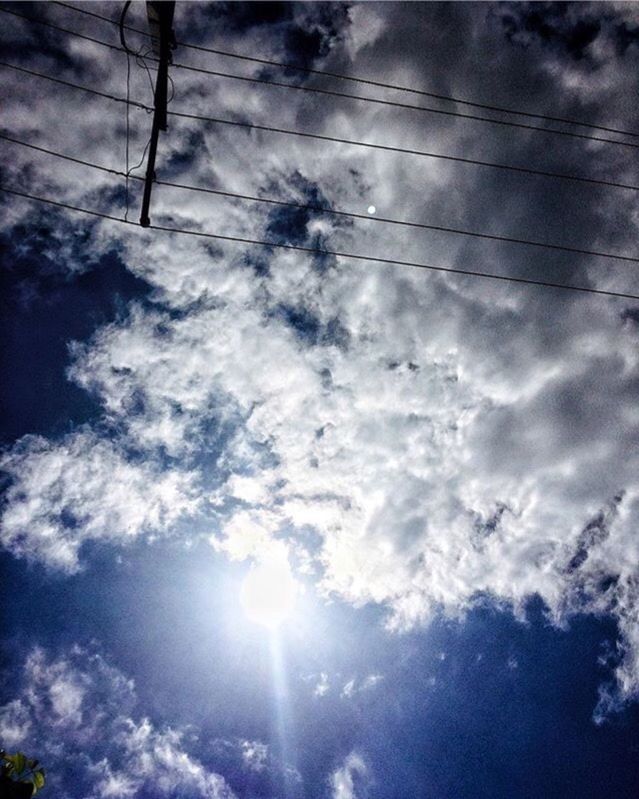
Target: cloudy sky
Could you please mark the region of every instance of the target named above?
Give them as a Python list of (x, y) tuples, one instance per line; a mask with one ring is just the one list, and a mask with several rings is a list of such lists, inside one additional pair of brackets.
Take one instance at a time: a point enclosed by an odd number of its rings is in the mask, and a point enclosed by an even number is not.
[[(262, 246), (122, 224), (139, 218), (142, 181), (124, 178), (8, 141), (6, 137), (124, 173), (140, 162), (150, 135), (155, 65), (144, 35), (127, 30), (128, 66), (117, 27), (123, 3), (2, 5), (2, 187), (116, 218), (96, 217), (12, 194), (2, 193), (2, 444), (0, 746), (39, 758), (48, 770), (47, 795), (67, 799), (360, 799), (636, 796), (639, 789), (639, 301), (610, 294), (637, 295), (639, 14), (625, 3), (177, 3), (169, 127), (159, 138), (157, 180), (276, 200), (275, 204), (156, 185), (151, 210), (152, 225), (292, 246)], [(188, 71), (185, 66), (529, 125), (518, 127)], [(252, 124), (522, 168), (524, 172), (250, 128)], [(395, 259), (598, 290), (583, 292), (398, 266)], [(567, 247), (563, 250), (385, 223), (387, 218)], [(328, 76), (320, 71), (362, 77), (472, 103), (468, 104)], [(211, 49), (305, 67), (307, 72), (215, 54)], [(145, 4), (134, 2), (125, 21), (146, 31)], [(484, 105), (588, 123), (581, 125), (485, 109)], [(67, 83), (126, 99), (128, 67), (130, 106)], [(348, 259), (333, 252), (369, 255), (392, 263)], [(177, 115), (216, 117), (238, 126)]]

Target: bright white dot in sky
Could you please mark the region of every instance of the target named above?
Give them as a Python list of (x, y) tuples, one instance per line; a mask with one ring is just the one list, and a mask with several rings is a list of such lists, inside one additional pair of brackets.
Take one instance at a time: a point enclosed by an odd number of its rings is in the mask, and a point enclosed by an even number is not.
[(367, 210), (368, 212), (368, 214), (372, 215), (376, 213), (376, 208), (374, 205), (370, 205)]
[(245, 613), (250, 620), (274, 630), (290, 615), (294, 607), (297, 591), (297, 584), (293, 577), (287, 560), (283, 557), (265, 559), (252, 568), (243, 581), (240, 594), (240, 600)]

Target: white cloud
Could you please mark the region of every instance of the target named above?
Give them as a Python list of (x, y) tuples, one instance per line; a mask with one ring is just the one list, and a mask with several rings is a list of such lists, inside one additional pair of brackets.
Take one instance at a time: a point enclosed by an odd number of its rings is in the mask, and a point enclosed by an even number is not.
[(243, 740), (241, 744), (242, 760), (245, 766), (250, 770), (260, 772), (266, 770), (269, 751), (268, 745), (259, 741)]
[(57, 444), (35, 436), (26, 437), (2, 458), (2, 467), (12, 480), (7, 493), (7, 506), (2, 516), (0, 542), (14, 554), (43, 561), (49, 565), (71, 572), (79, 568), (79, 550), (85, 541), (105, 541), (125, 544), (142, 534), (159, 535), (176, 523), (181, 516), (194, 511), (196, 505), (193, 495), (193, 475), (186, 472), (160, 470), (151, 463), (134, 463), (113, 443), (100, 438), (88, 431), (82, 431), (68, 436)]
[(0, 738), (7, 749), (11, 749), (19, 744), (28, 737), (31, 729), (31, 719), (28, 710), (20, 700), (13, 700), (0, 708)]
[(198, 761), (189, 755), (184, 748), (183, 733), (170, 729), (158, 731), (148, 719), (136, 722), (128, 718), (123, 724), (124, 728), (116, 740), (125, 753), (128, 774), (136, 777), (138, 786), (146, 783), (152, 786), (158, 795), (171, 796), (177, 792), (210, 799), (231, 799), (234, 795), (220, 775), (210, 772)]
[(356, 678), (349, 679), (344, 685), (341, 692), (341, 697), (350, 699), (357, 694), (368, 690), (376, 686), (379, 682), (383, 680), (383, 675), (373, 673), (358, 681)]
[(330, 688), (330, 684), (327, 672), (321, 672), (313, 690), (314, 696), (319, 697), (323, 697), (329, 692)]
[(366, 690), (374, 687), (384, 679), (384, 675), (380, 674), (373, 673), (368, 675), (364, 679), (361, 684), (361, 690)]
[(189, 752), (185, 731), (168, 727), (159, 729), (147, 718), (134, 716), (135, 694), (133, 683), (99, 655), (76, 646), (55, 658), (38, 647), (27, 657), (17, 698), (0, 709), (0, 735), (6, 745), (34, 751), (47, 770), (47, 781), (52, 791), (66, 796), (65, 781), (72, 778), (77, 794), (96, 799), (127, 799), (138, 795), (143, 788), (157, 796), (187, 795), (204, 799), (233, 799), (234, 794), (221, 776), (209, 770)]
[[(139, 535), (170, 534), (181, 516), (211, 510), (211, 542), (233, 559), (251, 557), (284, 539), (323, 592), (360, 606), (372, 601), (388, 608), (388, 625), (400, 631), (425, 622), (437, 611), (461, 618), (480, 593), (519, 613), (529, 596), (539, 593), (558, 623), (578, 612), (609, 613), (619, 624), (623, 658), (616, 675), (622, 699), (639, 692), (639, 542), (639, 441), (637, 327), (623, 302), (347, 262), (319, 271), (312, 257), (219, 245), (140, 230), (123, 237), (121, 229), (109, 223), (91, 228), (90, 252), (118, 251), (131, 271), (149, 281), (156, 304), (152, 310), (136, 307), (72, 350), (71, 379), (97, 397), (120, 445), (95, 432), (79, 431), (56, 444), (31, 436), (8, 451), (3, 464), (14, 481), (7, 497), (0, 540), (11, 551), (73, 572), (84, 540), (123, 544)], [(469, 227), (547, 237), (557, 201), (571, 222), (570, 231), (554, 228), (553, 237), (571, 234), (588, 246), (621, 250), (632, 241), (632, 227), (618, 222), (639, 213), (633, 198), (565, 191), (554, 184), (510, 184), (478, 169), (303, 140), (274, 138), (175, 123), (163, 143), (171, 154), (187, 153), (187, 181), (299, 198), (295, 170), (339, 207), (361, 209), (373, 201), (379, 214), (425, 222), (461, 220)], [(450, 65), (446, 30), (432, 52), (397, 66), (396, 54), (413, 35), (411, 11), (361, 5), (349, 11), (358, 28), (334, 42), (329, 58), (352, 60), (353, 73), (387, 74), (425, 88), (462, 81), (468, 96), (482, 96), (486, 74), (510, 75), (513, 57), (509, 48), (492, 48), (496, 30), (459, 10), (468, 34), (461, 63)], [(479, 125), (398, 113), (390, 118), (376, 106), (318, 103), (294, 97), (278, 107), (278, 125), (304, 124), (339, 135), (379, 140), (518, 163), (544, 158), (576, 173), (585, 165), (582, 151), (546, 147), (539, 136), (480, 135)], [(604, 287), (628, 288), (633, 274), (582, 258), (563, 263), (525, 250), (426, 234), (414, 236), (370, 221), (351, 226), (321, 216), (308, 224), (335, 248), (531, 276), (538, 271)], [(67, 113), (79, 122), (71, 131), (57, 112), (60, 97), (35, 82), (33, 92), (11, 91), (7, 113), (17, 133), (32, 134), (35, 119), (47, 119), (46, 140), (85, 158), (106, 161), (122, 120), (105, 116), (98, 103), (67, 91)], [(269, 234), (267, 210), (164, 189), (154, 194), (154, 216), (195, 228), (264, 238)], [(607, 59), (592, 81), (578, 81), (567, 67), (561, 97), (547, 79), (535, 101), (547, 108), (564, 99), (611, 118), (626, 106), (628, 80), (618, 60)], [(105, 203), (106, 178), (57, 168), (51, 159), (34, 164), (21, 153), (7, 165), (15, 180), (31, 173), (30, 188), (81, 204)], [(177, 93), (187, 106), (217, 107), (268, 120), (273, 94), (181, 74)], [(318, 345), (295, 333), (282, 311), (285, 306), (304, 310), (319, 330), (338, 322), (343, 338), (326, 335)], [(105, 90), (119, 92), (113, 63), (78, 48)], [(624, 177), (633, 166), (618, 153), (589, 166)], [(64, 684), (56, 701), (79, 713), (81, 688)], [(495, 51), (494, 73), (474, 74), (478, 57)], [(87, 266), (70, 246), (62, 259), (70, 274)], [(176, 472), (159, 467), (158, 451), (189, 465)], [(28, 220), (30, 206), (18, 202), (2, 213), (15, 220)], [(263, 32), (252, 32), (256, 53), (275, 48)], [(144, 144), (148, 119), (134, 129), (134, 144)], [(270, 274), (256, 275), (250, 265), (260, 258)], [(534, 69), (553, 72), (554, 57)], [(134, 90), (147, 92), (136, 71)]]
[(355, 692), (355, 679), (350, 679), (352, 680), (347, 681), (343, 687), (341, 694), (342, 697), (351, 698)]
[(128, 799), (135, 796), (139, 784), (136, 780), (124, 773), (112, 769), (107, 759), (103, 759), (90, 768), (92, 775), (96, 781), (94, 794), (101, 799)]
[(331, 777), (332, 799), (361, 799), (361, 795), (356, 789), (358, 781), (368, 776), (368, 769), (362, 757), (357, 752), (352, 752), (345, 759), (342, 766), (335, 771)]
[[(173, 320), (135, 307), (129, 319), (104, 329), (88, 346), (76, 350), (73, 379), (96, 392), (110, 420), (141, 448), (164, 446), (171, 452), (218, 452), (218, 476), (230, 475), (210, 496), (211, 505), (221, 509), (228, 500), (241, 500), (223, 511), (212, 541), (233, 558), (253, 557), (283, 535), (321, 572), (320, 588), (358, 605), (372, 601), (389, 606), (389, 624), (400, 630), (425, 621), (439, 608), (452, 615), (462, 614), (482, 592), (518, 610), (532, 593), (540, 593), (557, 620), (579, 611), (611, 612), (619, 619), (626, 655), (617, 675), (623, 694), (632, 695), (639, 677), (634, 626), (637, 603), (631, 588), (639, 559), (635, 535), (639, 494), (631, 385), (636, 372), (635, 333), (611, 307), (585, 303), (582, 310), (566, 308), (554, 350), (546, 354), (534, 337), (505, 341), (497, 332), (503, 327), (533, 325), (536, 308), (491, 306), (479, 298), (456, 306), (442, 286), (414, 275), (372, 274), (346, 267), (333, 271), (329, 284), (308, 291), (319, 319), (336, 313), (350, 334), (348, 348), (303, 346), (289, 326), (272, 312), (292, 286), (254, 284), (251, 303), (229, 294), (219, 307), (201, 306)], [(168, 529), (182, 513), (193, 512), (192, 475), (170, 472), (158, 479), (151, 467), (128, 464), (112, 445), (83, 432), (56, 447), (39, 439), (9, 454), (7, 463), (18, 480), (5, 514), (4, 542), (14, 550), (75, 569), (79, 543), (87, 537), (123, 542), (145, 530)], [(610, 517), (577, 570), (568, 569), (586, 528), (601, 511)], [(234, 434), (224, 437), (205, 426), (211, 415), (230, 425)], [(59, 522), (67, 507), (82, 523), (68, 530)], [(299, 529), (313, 527), (318, 543), (311, 551)], [(618, 580), (602, 595), (597, 585), (608, 575)], [(605, 509), (622, 488), (626, 491), (613, 514)], [(297, 258), (296, 267), (311, 278), (309, 263)], [(144, 397), (141, 411), (131, 411), (135, 397)], [(152, 502), (141, 490), (153, 486)], [(615, 358), (604, 356), (614, 344)]]

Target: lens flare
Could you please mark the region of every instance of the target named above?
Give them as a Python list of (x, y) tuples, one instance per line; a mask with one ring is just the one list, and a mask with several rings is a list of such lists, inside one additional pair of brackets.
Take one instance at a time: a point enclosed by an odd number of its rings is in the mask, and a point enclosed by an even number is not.
[(285, 558), (272, 558), (263, 561), (254, 566), (245, 578), (241, 587), (240, 598), (241, 604), (247, 617), (252, 621), (273, 630), (278, 628), (291, 613), (294, 607), (297, 591), (297, 584), (292, 575), (288, 562)]

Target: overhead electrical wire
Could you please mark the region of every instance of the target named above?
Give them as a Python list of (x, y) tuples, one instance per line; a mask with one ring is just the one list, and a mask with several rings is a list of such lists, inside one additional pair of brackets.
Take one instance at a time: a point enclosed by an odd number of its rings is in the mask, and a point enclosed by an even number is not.
[[(475, 232), (452, 228), (378, 217), (377, 218), (355, 213), (285, 201), (230, 192), (163, 181), (155, 181), (160, 185), (193, 191), (198, 191), (223, 196), (258, 202), (289, 206), (347, 217), (432, 230), (514, 243), (560, 250), (636, 262), (639, 258), (585, 250), (564, 246)], [(270, 80), (243, 76), (179, 64), (174, 64), (177, 68), (220, 77), (270, 85), (286, 88), (307, 91), (392, 106), (450, 115), (510, 126), (519, 127), (550, 133), (555, 133), (628, 146), (638, 147), (639, 145), (564, 131), (556, 131), (523, 124), (480, 117), (472, 115), (429, 108), (375, 98), (367, 98), (335, 91), (294, 85)], [(356, 145), (403, 152), (430, 157), (439, 157), (451, 160), (459, 160), (499, 168), (514, 169), (518, 171), (531, 171), (523, 168), (480, 162), (473, 159), (463, 159), (452, 156), (443, 156), (424, 152), (354, 141), (283, 129), (238, 122), (216, 118), (193, 115), (182, 112), (169, 112), (176, 116), (197, 119), (222, 124), (231, 124), (290, 135), (299, 135)], [(7, 9), (0, 8), (1, 11), (35, 22), (41, 23), (47, 26), (109, 48), (126, 52), (128, 61), (129, 50), (125, 43), (123, 28), (137, 30), (124, 24), (124, 11), (120, 20), (120, 32), (122, 48), (42, 20), (34, 19)], [(99, 95), (103, 97), (125, 103), (127, 107), (127, 122), (129, 107), (133, 105), (148, 111), (153, 110), (143, 104), (131, 102), (127, 94), (126, 100), (75, 84), (4, 63), (2, 65), (61, 83)], [(130, 173), (127, 160), (127, 171), (123, 173), (33, 145), (2, 135), (1, 138), (71, 161), (117, 175), (123, 176), (128, 180)], [(535, 171), (536, 174), (601, 183), (608, 186), (611, 183), (575, 176), (569, 176), (558, 173)], [(280, 245), (273, 242), (263, 242), (244, 240), (248, 243), (260, 244), (264, 246), (285, 246), (289, 249), (298, 249), (311, 252), (319, 252), (308, 248), (294, 248), (290, 245)], [(382, 259), (343, 253), (331, 253), (325, 250), (325, 254), (341, 255), (348, 257), (364, 259), (380, 262), (391, 262), (386, 259)], [(443, 267), (434, 267), (406, 262), (399, 262), (404, 265), (458, 272), (461, 271)], [(225, 237), (214, 234), (202, 234), (198, 231), (175, 231), (174, 232), (190, 233), (194, 235), (206, 235), (216, 238), (230, 238), (230, 240), (240, 240), (235, 237)], [(521, 279), (514, 279), (517, 282), (531, 282), (542, 285), (552, 285), (559, 288), (565, 288), (565, 284), (557, 284)], [(462, 269), (461, 274), (467, 273), (497, 279), (513, 279), (485, 273), (468, 272)], [(72, 210), (96, 214), (86, 209), (70, 208)], [(58, 4), (77, 11), (81, 10), (64, 3)], [(120, 220), (116, 217), (103, 216), (130, 224), (127, 219)], [(404, 87), (397, 87), (386, 83), (385, 88), (399, 88), (409, 90)], [(332, 77), (351, 79), (347, 76), (333, 74)], [(92, 13), (92, 15), (110, 22), (114, 21)], [(637, 187), (626, 186), (622, 184), (615, 184), (620, 187), (636, 189)], [(33, 199), (51, 203), (52, 201), (34, 197)], [(498, 109), (494, 107), (490, 110), (506, 110), (510, 113), (519, 113), (504, 109)], [(587, 290), (583, 287), (571, 287), (575, 290)], [(435, 96), (430, 93), (413, 91), (430, 96)], [(250, 57), (245, 57), (251, 61), (261, 61)], [(629, 134), (628, 132), (614, 130), (613, 132)], [(292, 66), (274, 62), (278, 66)], [(152, 226), (157, 229), (170, 230), (171, 229)], [(548, 118), (541, 115), (531, 115), (540, 118)], [(359, 82), (368, 82), (364, 80), (353, 79)], [(455, 99), (440, 96), (440, 99)], [(330, 74), (320, 70), (320, 74)], [(467, 102), (468, 105), (479, 105)], [(602, 129), (602, 126), (592, 126)], [(569, 121), (559, 119), (555, 121)], [(304, 70), (315, 72), (317, 70)], [(125, 7), (126, 10), (130, 2)]]
[[(33, 17), (26, 15), (11, 9), (0, 7), (0, 12), (59, 31), (96, 44), (118, 51), (134, 53), (127, 48), (125, 43), (121, 46), (115, 45), (85, 34), (64, 27), (45, 19)], [(123, 25), (120, 27), (120, 23), (114, 22), (120, 28), (121, 34), (121, 42), (123, 42), (122, 33), (122, 29), (128, 29), (129, 26)]]
[[(136, 30), (125, 24), (123, 20), (130, 4), (130, 0), (124, 6), (121, 14), (120, 21), (116, 23), (119, 29), (121, 46), (115, 45), (77, 31), (69, 29), (46, 20), (32, 17), (22, 14), (13, 10), (0, 7), (0, 12), (4, 13), (57, 30), (118, 52), (122, 52), (130, 56), (134, 56), (138, 65), (145, 69), (150, 81), (151, 93), (154, 94), (154, 87), (149, 68), (144, 60), (148, 58), (158, 63), (159, 59), (149, 56), (150, 51), (142, 54), (142, 48), (137, 51), (133, 51), (127, 46), (124, 34), (124, 30)], [(172, 81), (169, 75), (169, 81)]]
[(124, 31), (125, 29), (125, 19), (131, 4), (131, 0), (126, 0), (122, 9), (119, 20), (118, 24), (120, 40), (121, 46), (124, 51), (131, 55), (135, 55), (135, 53), (128, 48)]
[(503, 164), (458, 156), (432, 153), (432, 152), (349, 139), (322, 134), (299, 131), (295, 130), (219, 118), (176, 111), (168, 111), (169, 115), (194, 120), (234, 126), (286, 135), (313, 139), (384, 151), (469, 164), (520, 173), (574, 181), (638, 191), (639, 187), (614, 181), (598, 179), (524, 167)]
[(543, 133), (563, 136), (634, 148), (639, 148), (639, 144), (634, 142), (628, 142), (575, 132), (545, 128), (518, 122), (490, 118), (459, 112), (416, 105), (378, 98), (365, 97), (332, 90), (280, 82), (265, 78), (245, 76), (176, 63), (173, 63), (173, 68), (234, 80), (312, 93), (365, 102), (380, 105), (466, 119)]
[[(313, 255), (325, 255), (359, 261), (421, 269), (439, 272), (542, 287), (559, 289), (639, 301), (639, 295), (560, 283), (483, 272), (452, 267), (438, 266), (423, 263), (351, 253), (321, 248), (304, 247), (299, 245), (286, 244), (269, 241), (156, 225), (152, 224), (144, 229), (258, 246), (306, 253)], [(137, 223), (104, 213), (41, 197), (0, 185), (0, 191), (29, 200), (104, 219), (137, 228), (142, 227)]]
[(569, 246), (467, 230), (446, 226), (415, 222), (359, 213), (290, 201), (280, 200), (275, 198), (243, 194), (239, 193), (184, 184), (156, 179), (157, 185), (254, 202), (295, 208), (324, 214), (412, 228), (465, 236), (482, 239), (561, 251), (629, 262), (639, 263), (639, 257), (590, 250)]
[[(465, 119), (514, 128), (528, 130), (544, 134), (549, 134), (639, 149), (639, 143), (618, 140), (571, 131), (551, 129), (525, 123), (498, 119), (450, 110), (435, 108), (379, 98), (366, 97), (330, 89), (292, 84), (265, 78), (246, 76), (173, 62), (171, 67), (215, 77), (328, 96), (397, 108)], [(11, 10), (0, 7), (0, 11), (92, 42), (103, 46), (130, 54), (123, 37), (124, 24), (119, 24), (122, 48), (103, 41), (77, 32), (42, 19), (30, 17)]]
[(60, 153), (52, 150), (32, 143), (28, 143), (0, 132), (0, 139), (46, 154), (54, 156), (58, 158), (110, 174), (116, 176), (127, 177), (125, 172), (100, 165), (65, 154)]
[[(178, 46), (225, 57), (311, 74), (339, 79), (357, 83), (405, 92), (477, 108), (547, 121), (580, 126), (631, 137), (639, 137), (639, 133), (566, 117), (555, 116), (472, 101), (449, 95), (431, 92), (406, 86), (379, 81), (368, 78), (342, 74), (320, 69), (312, 68), (274, 60), (245, 55), (182, 41), (177, 41)], [(118, 24), (115, 20), (98, 13), (55, 0), (55, 4), (78, 13), (90, 16), (112, 24)], [(125, 26), (129, 30), (150, 38), (149, 32), (130, 26)]]
[[(502, 242), (567, 252), (635, 263), (639, 263), (639, 257), (598, 251), (551, 243), (537, 241), (425, 223), (421, 223), (371, 215), (268, 197), (251, 195), (217, 189), (155, 179), (156, 185), (228, 198), (292, 208), (335, 216), (363, 220), (370, 222), (394, 225)], [(64, 160), (119, 177), (130, 178), (143, 182), (144, 178), (98, 164), (71, 156), (0, 133), (0, 139)]]
[[(505, 164), (426, 151), (348, 139), (332, 136), (227, 119), (169, 110), (168, 114), (175, 117), (262, 131), (286, 135), (345, 144), (358, 147), (468, 164), (512, 172), (597, 185), (634, 191), (639, 191), (639, 186), (608, 180)], [(126, 99), (79, 84), (2, 61), (0, 61), (0, 67), (12, 69), (114, 101), (126, 104)], [(130, 105), (150, 113), (153, 109), (145, 104), (135, 101), (129, 101)]]
[(148, 112), (152, 112), (153, 108), (139, 102), (132, 100), (127, 101), (125, 98), (120, 97), (89, 87), (49, 75), (32, 70), (28, 68), (2, 61), (0, 61), (0, 67), (4, 67), (63, 85), (117, 102), (121, 102)]

